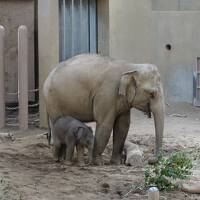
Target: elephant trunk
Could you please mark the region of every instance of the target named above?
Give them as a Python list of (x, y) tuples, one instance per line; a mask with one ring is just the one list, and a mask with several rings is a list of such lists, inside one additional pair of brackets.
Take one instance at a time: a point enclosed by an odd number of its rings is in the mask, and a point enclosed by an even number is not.
[(150, 105), (151, 109), (152, 112), (154, 117), (155, 131), (156, 140), (155, 141), (155, 152), (156, 156), (160, 153), (162, 145), (163, 139), (164, 123), (165, 109), (163, 96), (162, 94), (160, 95), (151, 101)]

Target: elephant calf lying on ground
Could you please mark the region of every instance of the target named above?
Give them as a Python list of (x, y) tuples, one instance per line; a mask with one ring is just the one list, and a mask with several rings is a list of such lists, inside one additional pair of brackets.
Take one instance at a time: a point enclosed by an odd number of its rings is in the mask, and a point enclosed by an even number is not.
[(155, 154), (157, 155), (160, 151), (163, 137), (164, 119), (164, 98), (162, 84), (160, 79), (160, 75), (156, 66), (151, 64), (135, 64), (94, 54), (82, 54), (74, 57), (57, 65), (49, 75), (44, 83), (43, 92), (50, 124), (59, 116), (69, 115), (84, 122), (96, 121), (96, 127), (93, 154), (93, 160), (94, 164), (102, 164), (101, 156), (109, 140), (112, 131), (113, 129), (113, 147), (111, 163), (116, 164), (120, 164), (122, 152), (129, 128), (130, 122), (130, 109), (133, 107), (144, 112), (152, 112), (154, 117), (156, 138), (155, 143)]
[(60, 117), (53, 122), (52, 133), (54, 144), (54, 157), (59, 161), (66, 158), (67, 161), (71, 161), (74, 153), (74, 149), (76, 145), (77, 155), (79, 164), (84, 164), (83, 158), (84, 152), (84, 150), (85, 146), (88, 150), (88, 158), (91, 163), (93, 147), (94, 139), (93, 133), (91, 128), (87, 126), (83, 123), (69, 116), (64, 116), (66, 117)]

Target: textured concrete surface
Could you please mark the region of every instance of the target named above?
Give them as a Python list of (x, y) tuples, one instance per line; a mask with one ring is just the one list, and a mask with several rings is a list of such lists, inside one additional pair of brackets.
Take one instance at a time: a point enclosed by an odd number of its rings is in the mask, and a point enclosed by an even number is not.
[(45, 106), (42, 94), (42, 89), (44, 80), (45, 80), (49, 73), (53, 68), (59, 61), (59, 31), (58, 24), (59, 26), (58, 15), (58, 0), (38, 0), (38, 33), (39, 55), (39, 78), (40, 100), (40, 123), (41, 127), (47, 126), (46, 125), (46, 113)]
[[(0, 25), (3, 25), (5, 28), (5, 79), (6, 81), (5, 86), (7, 92), (17, 92), (18, 79), (17, 62), (17, 33), (19, 25), (26, 25), (28, 28), (28, 39), (29, 47), (28, 52), (29, 58), (28, 56), (29, 84), (29, 88), (34, 89), (35, 84), (34, 67), (35, 69), (34, 56), (34, 4), (34, 0), (0, 0)], [(17, 101), (17, 96), (10, 96), (6, 98), (7, 103), (8, 101)], [(31, 98), (34, 99), (34, 96)]]

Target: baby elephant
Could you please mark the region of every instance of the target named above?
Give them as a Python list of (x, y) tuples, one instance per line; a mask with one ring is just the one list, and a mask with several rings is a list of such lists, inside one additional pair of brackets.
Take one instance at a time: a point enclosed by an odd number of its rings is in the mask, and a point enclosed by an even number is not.
[(85, 124), (74, 118), (69, 116), (65, 116), (59, 118), (54, 122), (52, 130), (52, 134), (54, 143), (54, 155), (58, 162), (59, 160), (63, 158), (67, 160), (67, 161), (71, 161), (74, 153), (74, 149), (76, 145), (78, 162), (83, 165), (84, 161), (83, 159), (84, 153), (84, 148), (85, 146), (88, 150), (88, 154), (89, 162), (93, 161), (92, 160), (92, 154), (94, 142), (94, 138), (93, 133), (91, 128), (85, 125)]

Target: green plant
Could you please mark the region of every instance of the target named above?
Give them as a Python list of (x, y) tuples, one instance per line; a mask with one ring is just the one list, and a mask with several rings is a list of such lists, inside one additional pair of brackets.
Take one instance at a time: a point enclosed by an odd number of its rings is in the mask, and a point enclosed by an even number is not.
[(158, 187), (159, 190), (168, 190), (166, 191), (177, 189), (179, 185), (175, 184), (175, 180), (180, 179), (186, 179), (189, 174), (190, 176), (191, 172), (192, 164), (192, 160), (189, 158), (187, 153), (185, 152), (177, 152), (173, 154), (170, 157), (166, 158), (162, 156), (159, 156), (157, 162), (154, 166), (148, 167), (145, 171), (145, 186), (147, 187), (154, 186)]
[(9, 182), (7, 182), (4, 178), (0, 178), (0, 199), (3, 200), (23, 200), (22, 194), (14, 190), (14, 188), (10, 186)]

